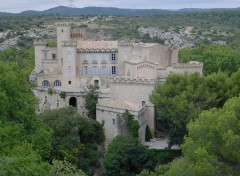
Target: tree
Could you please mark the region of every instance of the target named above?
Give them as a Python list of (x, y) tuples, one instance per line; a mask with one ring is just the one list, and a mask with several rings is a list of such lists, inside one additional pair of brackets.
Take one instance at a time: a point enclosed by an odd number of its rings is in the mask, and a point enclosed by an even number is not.
[(97, 93), (98, 87), (94, 86), (91, 85), (89, 88), (89, 92), (87, 94), (85, 98), (85, 107), (88, 111), (88, 117), (94, 119), (96, 119), (96, 107), (98, 100), (98, 91)]
[(23, 142), (20, 144), (16, 145), (8, 150), (8, 153), (2, 154), (1, 153), (0, 160), (0, 166), (1, 164), (0, 171), (0, 175), (4, 175), (8, 176), (15, 175), (30, 175), (43, 176), (47, 176), (49, 171), (49, 164), (41, 161), (41, 156), (35, 151), (33, 149), (32, 145), (28, 143)]
[[(49, 154), (50, 150), (50, 144), (49, 139), (51, 131), (48, 127), (44, 125), (40, 119), (36, 117), (35, 110), (36, 100), (31, 91), (31, 85), (27, 81), (24, 71), (15, 63), (8, 63), (0, 61), (0, 123), (1, 127), (2, 125), (2, 130), (0, 130), (0, 137), (7, 139), (2, 142), (3, 146), (1, 148), (2, 152), (6, 149), (18, 146), (20, 143), (20, 141), (25, 141), (31, 144), (33, 149), (39, 154), (47, 158)], [(19, 138), (18, 135), (14, 136), (15, 132), (9, 132), (9, 129), (18, 132)], [(15, 138), (19, 139), (19, 141), (13, 144), (8, 141), (16, 141)]]
[(164, 165), (160, 165), (156, 167), (154, 171), (144, 170), (137, 176), (165, 176), (169, 175), (167, 174), (170, 168), (170, 164), (166, 164)]
[(215, 72), (221, 71), (230, 75), (235, 72), (236, 72), (239, 67), (240, 61), (240, 54), (239, 49), (228, 46), (218, 45), (202, 45), (196, 48), (189, 48), (181, 49), (179, 53), (181, 63), (182, 62), (188, 62), (192, 60), (203, 62), (204, 66), (203, 71), (204, 75), (208, 75), (212, 73), (217, 73)]
[(52, 143), (51, 159), (60, 160), (65, 160), (76, 166), (81, 169), (85, 172), (91, 174), (93, 173), (93, 167), (97, 168), (100, 167), (99, 160), (101, 150), (101, 146), (104, 141), (104, 133), (102, 125), (96, 121), (91, 119), (84, 118), (77, 114), (76, 109), (71, 107), (64, 108), (55, 110), (41, 114), (40, 118), (53, 130)]
[(145, 141), (150, 141), (151, 138), (152, 140), (152, 135), (149, 127), (147, 124), (145, 134)]
[(144, 169), (148, 169), (152, 170), (155, 165), (156, 161), (153, 159), (151, 157), (148, 153), (148, 151), (144, 146), (139, 143), (137, 139), (130, 136), (117, 136), (117, 137), (113, 139), (112, 143), (109, 146), (106, 154), (104, 159), (104, 163), (107, 176), (117, 176), (134, 175), (139, 173)]
[[(0, 149), (0, 175), (48, 175), (49, 165), (46, 161), (48, 159), (51, 147), (50, 142), (51, 130), (36, 116), (35, 111), (37, 101), (32, 93), (31, 88), (32, 88), (27, 79), (28, 74), (31, 67), (30, 60), (27, 56), (30, 56), (30, 52), (28, 53), (22, 50), (18, 50), (15, 48), (10, 48), (0, 53)], [(18, 56), (20, 52), (24, 58), (21, 63)]]
[(201, 110), (209, 108), (209, 104), (212, 104), (213, 98), (209, 92), (203, 77), (196, 73), (189, 75), (181, 75), (173, 74), (169, 75), (165, 83), (157, 85), (155, 90), (150, 97), (151, 101), (156, 105), (157, 111), (157, 118), (161, 127), (163, 131), (167, 131), (169, 136), (169, 147), (175, 144), (182, 144), (184, 135), (188, 134), (187, 133), (186, 126), (189, 121), (196, 118)]
[(185, 138), (185, 142), (182, 146), (184, 158), (176, 161), (172, 164), (169, 171), (169, 175), (194, 175), (198, 176), (205, 175), (239, 175), (240, 151), (239, 145), (240, 141), (240, 130), (239, 126), (240, 122), (239, 116), (240, 110), (240, 97), (236, 98), (232, 98), (226, 102), (222, 109), (218, 109), (214, 108), (210, 110), (202, 112), (196, 120), (189, 123), (188, 127), (189, 135)]
[(208, 108), (213, 107), (221, 108), (227, 100), (233, 96), (233, 94), (231, 91), (234, 84), (233, 83), (231, 79), (232, 78), (229, 78), (227, 74), (222, 72), (216, 72), (218, 73), (214, 73), (205, 77), (204, 78), (204, 79), (206, 83), (206, 87), (208, 88), (210, 94), (211, 94), (213, 100), (211, 105), (210, 103)]
[(86, 174), (67, 161), (66, 160), (62, 161), (58, 160), (53, 160), (53, 163), (50, 170), (49, 175), (50, 176), (86, 176)]

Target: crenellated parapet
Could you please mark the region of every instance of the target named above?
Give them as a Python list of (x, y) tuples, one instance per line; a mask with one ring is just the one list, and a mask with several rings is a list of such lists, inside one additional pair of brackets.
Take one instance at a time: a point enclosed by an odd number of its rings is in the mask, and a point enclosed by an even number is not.
[(77, 47), (77, 41), (62, 41), (62, 47)]
[(156, 79), (150, 79), (142, 78), (134, 79), (136, 78), (122, 77), (112, 77), (114, 78), (109, 78), (109, 83), (112, 84), (116, 84), (121, 85), (119, 84), (130, 85), (145, 85), (143, 86), (148, 85), (155, 85), (156, 81)]
[(66, 27), (70, 26), (70, 23), (68, 22), (57, 22), (54, 24), (58, 27)]
[(172, 66), (174, 68), (202, 68), (203, 67), (203, 63), (195, 61), (192, 61), (188, 63), (180, 63), (182, 64), (177, 63), (173, 63)]
[(48, 42), (47, 40), (36, 40), (35, 42), (34, 40), (34, 45), (37, 46), (47, 46)]
[(121, 40), (123, 41), (118, 41), (118, 46), (121, 47), (128, 47), (133, 46), (133, 42), (131, 41), (125, 40)]
[(100, 49), (102, 48), (97, 49), (89, 48), (90, 49), (86, 48), (81, 48), (76, 52), (81, 53), (117, 53), (118, 51), (119, 50), (115, 48), (111, 49)]

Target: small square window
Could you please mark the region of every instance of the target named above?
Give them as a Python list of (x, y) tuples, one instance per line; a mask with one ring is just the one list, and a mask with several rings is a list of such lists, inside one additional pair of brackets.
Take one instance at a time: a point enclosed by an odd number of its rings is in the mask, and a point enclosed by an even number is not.
[(56, 54), (52, 54), (52, 59), (55, 60), (56, 58)]
[(71, 85), (71, 81), (68, 81), (68, 84)]

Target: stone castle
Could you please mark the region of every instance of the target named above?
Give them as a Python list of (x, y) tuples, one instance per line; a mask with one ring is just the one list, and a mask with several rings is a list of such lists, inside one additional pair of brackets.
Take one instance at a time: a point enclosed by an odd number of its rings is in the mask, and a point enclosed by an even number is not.
[[(77, 108), (78, 113), (87, 117), (87, 111), (85, 108), (85, 97), (88, 91), (90, 85), (99, 86), (98, 96), (99, 94), (96, 116), (96, 120), (104, 124), (105, 135), (107, 145), (117, 135), (121, 133), (121, 126), (124, 122), (120, 118), (123, 113), (127, 111), (133, 115), (140, 125), (139, 134), (141, 143), (145, 141), (145, 131), (147, 123), (153, 133), (154, 131), (155, 112), (154, 105), (150, 102), (149, 97), (158, 81), (163, 82), (170, 73), (187, 73), (198, 72), (202, 74), (203, 64), (194, 61), (186, 64), (178, 64), (178, 49), (160, 45), (157, 43), (136, 43), (129, 41), (88, 41), (84, 40), (84, 30), (71, 29), (70, 24), (66, 23), (56, 23), (57, 37), (57, 47), (49, 46), (47, 41), (35, 41), (35, 67), (30, 78), (36, 81), (37, 86), (34, 90), (34, 94), (39, 98), (39, 105), (38, 112), (40, 113), (50, 109), (56, 109), (71, 105)], [(64, 93), (64, 97), (59, 96)]]

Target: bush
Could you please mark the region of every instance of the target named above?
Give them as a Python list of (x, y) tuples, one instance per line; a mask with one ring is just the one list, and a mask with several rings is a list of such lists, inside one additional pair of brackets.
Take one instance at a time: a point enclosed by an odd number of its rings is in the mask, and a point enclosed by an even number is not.
[(48, 40), (48, 46), (51, 47), (56, 47), (57, 45), (57, 41), (52, 39), (50, 40)]
[(59, 97), (65, 99), (66, 97), (66, 93), (67, 92), (63, 91), (59, 94), (61, 96)]
[(150, 141), (151, 138), (152, 140), (152, 135), (149, 127), (147, 124), (145, 134), (145, 141)]
[(157, 160), (158, 163), (163, 164), (167, 164), (174, 160), (176, 157), (180, 157), (182, 155), (182, 151), (180, 150), (163, 149), (149, 149), (149, 155), (156, 160)]
[(48, 94), (52, 95), (53, 93), (53, 89), (52, 88), (48, 88)]

